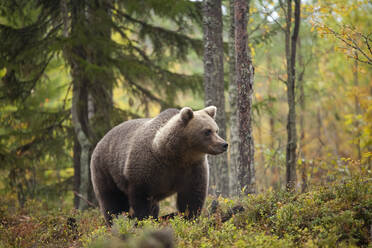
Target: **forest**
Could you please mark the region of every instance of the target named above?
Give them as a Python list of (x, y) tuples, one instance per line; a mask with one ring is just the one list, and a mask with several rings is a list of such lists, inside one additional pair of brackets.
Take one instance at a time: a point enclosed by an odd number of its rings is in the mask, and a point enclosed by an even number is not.
[[(0, 247), (336, 247), (371, 247), (372, 240), (372, 2), (368, 0), (151, 0), (144, 1), (116, 0), (0, 0)], [(196, 111), (212, 105), (218, 107), (215, 120), (219, 128), (219, 135), (229, 143), (227, 152), (216, 155), (208, 155), (209, 173), (208, 195), (200, 216), (188, 221), (181, 214), (169, 219), (134, 219), (127, 213), (119, 214), (111, 227), (106, 226), (93, 189), (90, 168), (92, 151), (108, 131), (122, 122), (139, 118), (152, 118), (168, 108), (182, 109), (187, 106)], [(160, 202), (160, 215), (176, 212), (176, 198), (172, 196)]]

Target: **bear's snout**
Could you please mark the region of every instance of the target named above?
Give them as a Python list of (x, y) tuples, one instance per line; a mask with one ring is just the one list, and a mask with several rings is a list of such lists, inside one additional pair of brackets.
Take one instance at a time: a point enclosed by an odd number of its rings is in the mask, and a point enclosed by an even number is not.
[(216, 155), (224, 152), (228, 149), (228, 144), (227, 142), (223, 140), (224, 141), (220, 142), (214, 146), (214, 151), (211, 153)]
[(228, 143), (222, 138), (218, 135), (217, 134), (213, 135), (212, 141), (210, 147), (210, 151), (206, 153), (208, 153), (214, 155), (216, 155), (225, 152), (228, 148)]
[(228, 147), (228, 143), (223, 143), (222, 146), (224, 150), (225, 151), (226, 151)]

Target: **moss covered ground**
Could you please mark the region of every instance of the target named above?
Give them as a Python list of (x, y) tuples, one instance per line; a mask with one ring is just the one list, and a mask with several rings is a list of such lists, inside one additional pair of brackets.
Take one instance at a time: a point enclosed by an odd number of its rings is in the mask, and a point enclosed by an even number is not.
[[(0, 202), (0, 247), (158, 247), (294, 247), (372, 247), (372, 179), (357, 177), (343, 182), (327, 186), (317, 187), (306, 193), (269, 192), (237, 198), (218, 198), (219, 205), (214, 213), (210, 212), (210, 206), (213, 199), (209, 198), (200, 218), (192, 221), (187, 221), (178, 216), (173, 219), (158, 221), (151, 219), (138, 222), (123, 215), (116, 219), (112, 228), (107, 228), (104, 224), (103, 218), (97, 209), (79, 211), (61, 201), (60, 205), (56, 202), (50, 203), (45, 200), (38, 200), (28, 201), (23, 208), (17, 207), (12, 197), (1, 197)], [(224, 219), (225, 215), (236, 205), (242, 206), (245, 210), (234, 215), (228, 220)], [(162, 202), (162, 210), (171, 210), (173, 205), (169, 202)]]

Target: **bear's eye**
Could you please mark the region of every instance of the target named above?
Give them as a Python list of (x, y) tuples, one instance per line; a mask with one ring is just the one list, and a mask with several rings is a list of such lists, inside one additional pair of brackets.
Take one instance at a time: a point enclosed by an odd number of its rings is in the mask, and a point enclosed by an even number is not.
[(212, 131), (211, 129), (207, 129), (204, 133), (206, 137), (207, 136), (211, 135)]

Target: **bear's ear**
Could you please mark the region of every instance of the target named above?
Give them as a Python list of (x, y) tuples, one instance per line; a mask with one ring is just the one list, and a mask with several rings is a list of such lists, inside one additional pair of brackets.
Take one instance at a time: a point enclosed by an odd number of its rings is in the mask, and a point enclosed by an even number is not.
[(186, 124), (192, 119), (194, 114), (193, 113), (192, 109), (189, 107), (185, 107), (181, 109), (180, 114), (182, 121)]
[(207, 107), (203, 110), (214, 119), (215, 119), (217, 110), (218, 109), (214, 106), (211, 106)]

